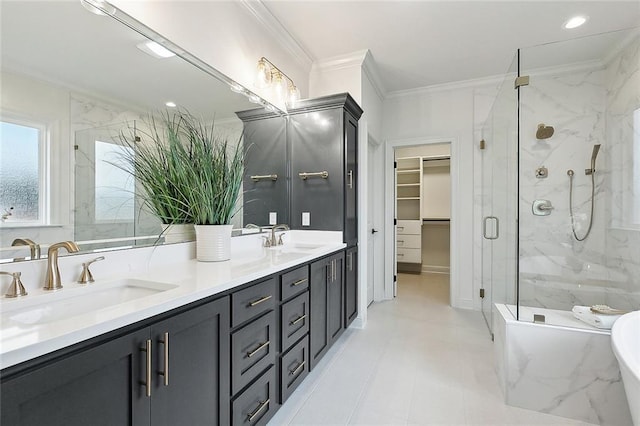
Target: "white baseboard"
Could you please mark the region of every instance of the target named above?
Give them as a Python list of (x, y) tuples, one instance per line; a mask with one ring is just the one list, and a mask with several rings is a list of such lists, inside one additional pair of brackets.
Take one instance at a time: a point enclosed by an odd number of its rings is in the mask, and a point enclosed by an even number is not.
[(423, 263), (422, 268), (422, 272), (429, 273), (450, 274), (450, 267), (446, 266), (428, 265), (424, 265)]

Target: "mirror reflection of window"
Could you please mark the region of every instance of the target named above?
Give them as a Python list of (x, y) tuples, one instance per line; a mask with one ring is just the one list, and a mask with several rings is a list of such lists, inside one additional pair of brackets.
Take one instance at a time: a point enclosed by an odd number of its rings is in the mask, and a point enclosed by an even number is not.
[(44, 144), (44, 126), (34, 123), (2, 120), (0, 124), (0, 211), (3, 223), (42, 224), (46, 222), (45, 206), (46, 194), (46, 175), (42, 170), (46, 169), (44, 165), (46, 148)]
[(112, 143), (95, 140), (95, 222), (133, 222), (135, 213), (135, 183), (130, 174), (118, 167), (118, 163), (123, 157), (122, 149), (130, 151), (132, 149)]

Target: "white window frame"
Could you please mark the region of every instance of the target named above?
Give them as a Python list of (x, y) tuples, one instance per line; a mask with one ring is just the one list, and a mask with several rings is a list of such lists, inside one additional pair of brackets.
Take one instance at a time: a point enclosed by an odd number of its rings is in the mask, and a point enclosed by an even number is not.
[(0, 227), (33, 227), (49, 225), (51, 216), (51, 148), (49, 126), (45, 123), (21, 116), (17, 114), (2, 111), (0, 119), (1, 122), (37, 129), (39, 133), (38, 142), (38, 165), (39, 169), (38, 190), (38, 220), (34, 221), (0, 222)]

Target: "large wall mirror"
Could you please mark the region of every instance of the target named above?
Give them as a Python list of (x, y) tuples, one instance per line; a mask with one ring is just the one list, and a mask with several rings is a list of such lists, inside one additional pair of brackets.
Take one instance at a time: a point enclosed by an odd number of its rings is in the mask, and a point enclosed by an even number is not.
[[(196, 58), (181, 50), (118, 10), (113, 9), (113, 16), (90, 13), (80, 2), (6, 1), (1, 4), (1, 13), (0, 184), (0, 262), (7, 262), (38, 257), (28, 242), (37, 243), (45, 254), (47, 245), (58, 241), (71, 240), (77, 241), (82, 251), (121, 248), (164, 243), (160, 221), (145, 210), (136, 196), (136, 184), (126, 173), (111, 164), (114, 151), (121, 146), (119, 136), (123, 130), (145, 125), (152, 114), (173, 113), (166, 103), (170, 102), (196, 116), (210, 118), (220, 132), (224, 132), (230, 140), (241, 140), (243, 125), (235, 113), (261, 106), (249, 101), (249, 92), (236, 85), (242, 93), (232, 91), (233, 82)], [(153, 39), (173, 50), (178, 56), (149, 43)], [(235, 216), (234, 226), (242, 227), (242, 211)], [(263, 101), (253, 96), (252, 100), (272, 109)]]

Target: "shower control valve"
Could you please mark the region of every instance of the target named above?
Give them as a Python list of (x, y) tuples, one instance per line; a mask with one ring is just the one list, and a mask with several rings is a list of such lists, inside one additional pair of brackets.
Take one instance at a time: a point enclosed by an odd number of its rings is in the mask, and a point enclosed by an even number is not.
[(549, 200), (538, 199), (533, 202), (532, 209), (532, 214), (539, 216), (544, 216), (549, 215), (554, 208)]
[(536, 178), (542, 179), (548, 177), (548, 169), (544, 166), (542, 166), (536, 169)]

